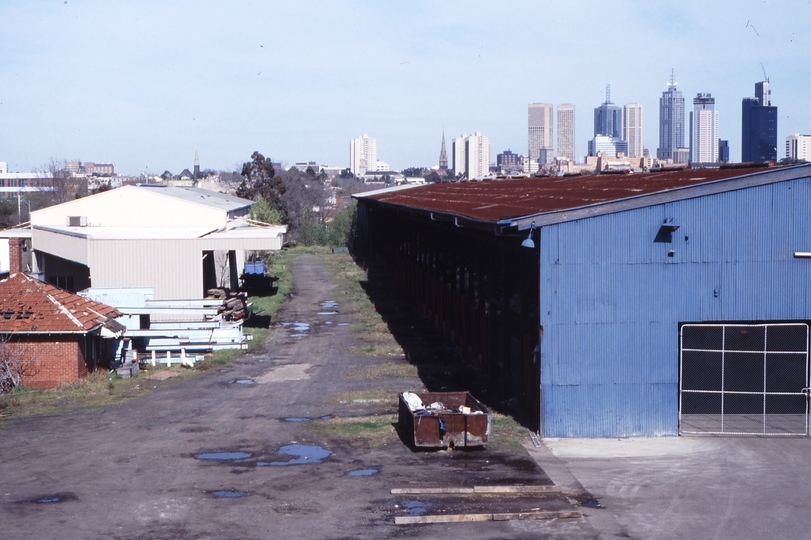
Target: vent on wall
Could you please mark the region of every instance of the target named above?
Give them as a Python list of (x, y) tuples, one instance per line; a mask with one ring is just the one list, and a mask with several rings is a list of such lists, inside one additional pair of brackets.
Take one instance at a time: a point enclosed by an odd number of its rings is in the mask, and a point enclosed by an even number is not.
[(68, 221), (67, 225), (71, 227), (87, 227), (87, 216), (68, 216), (67, 221)]

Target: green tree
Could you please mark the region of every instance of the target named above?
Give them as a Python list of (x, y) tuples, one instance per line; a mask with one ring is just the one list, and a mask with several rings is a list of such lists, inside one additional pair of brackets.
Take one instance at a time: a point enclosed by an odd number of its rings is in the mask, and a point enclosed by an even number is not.
[(351, 244), (354, 237), (356, 226), (357, 202), (353, 199), (339, 212), (335, 215), (328, 225), (326, 237), (326, 244), (334, 246), (347, 246)]
[(327, 230), (324, 224), (317, 215), (311, 208), (304, 208), (299, 215), (295, 232), (296, 241), (306, 246), (315, 245), (324, 245), (326, 242)]
[(288, 219), (286, 204), (284, 199), (285, 185), (281, 178), (277, 177), (271, 159), (265, 157), (256, 150), (252, 155), (250, 161), (244, 163), (241, 174), (243, 178), (241, 185), (237, 188), (237, 196), (256, 201), (263, 198), (270, 207), (276, 210), (281, 214), (283, 223), (287, 223)]
[(260, 198), (251, 208), (250, 213), (251, 218), (264, 223), (273, 224), (278, 224), (282, 223), (282, 214), (276, 209), (271, 207), (265, 199)]

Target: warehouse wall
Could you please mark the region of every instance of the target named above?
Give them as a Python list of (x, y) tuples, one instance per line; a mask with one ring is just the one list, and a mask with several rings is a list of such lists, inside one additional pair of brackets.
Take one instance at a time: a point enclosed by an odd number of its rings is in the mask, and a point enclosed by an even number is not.
[[(680, 322), (728, 321), (808, 320), (811, 316), (811, 260), (794, 258), (794, 251), (811, 251), (811, 179), (803, 178), (542, 227), (540, 234), (540, 322), (543, 329), (541, 348), (542, 427), (544, 437), (611, 437), (676, 435), (678, 431), (678, 330)], [(679, 225), (669, 241), (659, 233), (661, 225)]]

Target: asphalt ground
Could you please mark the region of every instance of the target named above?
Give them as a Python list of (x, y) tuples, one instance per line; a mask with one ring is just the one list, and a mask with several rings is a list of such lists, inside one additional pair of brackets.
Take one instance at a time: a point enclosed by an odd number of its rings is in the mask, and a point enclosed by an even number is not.
[[(143, 377), (143, 384), (154, 384), (153, 392), (122, 404), (57, 416), (8, 419), (0, 423), (0, 538), (121, 539), (412, 538), (599, 538), (599, 532), (584, 517), (402, 525), (394, 523), (397, 517), (498, 513), (531, 517), (539, 512), (579, 512), (590, 499), (581, 491), (571, 497), (559, 492), (536, 494), (392, 494), (392, 489), (530, 485), (553, 486), (549, 476), (526, 451), (494, 445), (479, 451), (413, 451), (396, 428), (396, 396), (401, 390), (424, 391), (423, 380), (374, 368), (407, 360), (401, 357), (373, 357), (353, 354), (361, 344), (339, 302), (326, 309), (323, 302), (336, 301), (330, 278), (315, 256), (303, 255), (293, 263), (294, 291), (272, 324), (272, 339), (231, 365), (180, 381), (156, 381)], [(552, 470), (562, 461), (548, 456)], [(379, 375), (358, 378), (365, 370)]]

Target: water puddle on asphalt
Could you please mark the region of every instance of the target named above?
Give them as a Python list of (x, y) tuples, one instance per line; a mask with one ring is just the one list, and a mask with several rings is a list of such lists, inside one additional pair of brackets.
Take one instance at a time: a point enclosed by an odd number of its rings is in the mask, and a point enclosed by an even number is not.
[(212, 453), (206, 453), (196, 454), (194, 457), (198, 459), (207, 460), (223, 460), (221, 461), (234, 460), (245, 459), (251, 457), (253, 453), (241, 452), (214, 452)]
[(345, 323), (345, 322), (343, 323), (337, 323), (337, 326), (348, 326), (349, 324), (350, 323)]
[(239, 379), (234, 381), (235, 384), (246, 385), (251, 385), (256, 384), (254, 380), (250, 379)]
[(330, 309), (335, 309), (338, 307), (338, 303), (334, 301), (324, 301), (319, 304), (321, 308)]
[(37, 500), (36, 503), (41, 504), (46, 504), (57, 503), (62, 501), (62, 498), (57, 496), (53, 496), (55, 497), (48, 497), (42, 498)]
[(283, 420), (286, 422), (296, 423), (300, 423), (307, 422), (311, 420), (311, 418), (303, 417), (288, 417)]
[(317, 315), (327, 316), (330, 315), (335, 315), (339, 313), (336, 311), (324, 311), (322, 312), (318, 312)]
[(321, 420), (329, 420), (334, 418), (334, 416), (332, 415), (324, 415), (318, 418)]
[(242, 497), (247, 495), (247, 492), (235, 490), (218, 490), (216, 491), (211, 491), (210, 494), (216, 498), (237, 498)]
[(346, 475), (352, 477), (365, 476), (371, 476), (380, 472), (376, 469), (363, 469), (359, 470), (349, 471)]
[(71, 493), (59, 493), (55, 494), (41, 495), (25, 501), (19, 501), (21, 502), (39, 504), (54, 504), (77, 500), (76, 494)]
[(408, 501), (401, 502), (399, 506), (403, 507), (407, 510), (406, 515), (409, 516), (418, 516), (426, 514), (427, 510), (431, 505), (431, 503), (426, 503), (419, 501), (412, 500)]
[(307, 464), (318, 463), (332, 454), (332, 452), (316, 445), (310, 445), (292, 444), (280, 448), (278, 452), (285, 455), (296, 456), (296, 458), (289, 461), (281, 462), (258, 462), (256, 466), (283, 466), (301, 464)]

